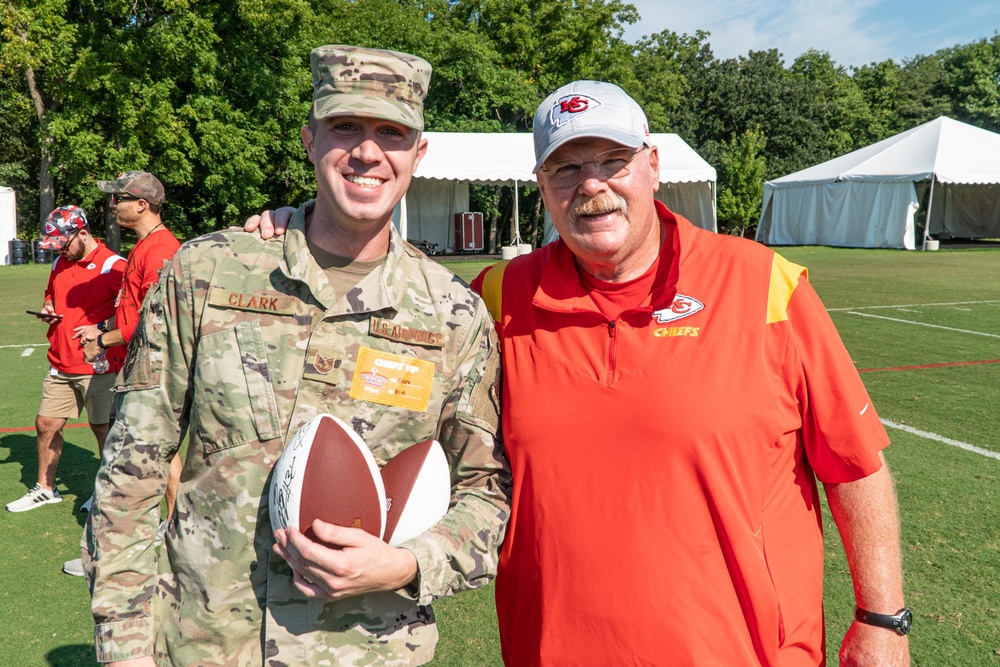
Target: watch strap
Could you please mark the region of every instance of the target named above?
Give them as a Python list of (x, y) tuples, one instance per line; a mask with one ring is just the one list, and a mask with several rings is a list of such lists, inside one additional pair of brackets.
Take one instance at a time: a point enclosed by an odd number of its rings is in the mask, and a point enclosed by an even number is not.
[(97, 344), (99, 348), (103, 350), (107, 349), (103, 342), (103, 333), (97, 336), (96, 341)]
[(854, 615), (856, 620), (861, 623), (893, 630), (900, 635), (904, 635), (909, 634), (912, 621), (912, 614), (910, 609), (905, 607), (901, 609), (895, 614), (881, 614), (869, 611), (856, 605)]

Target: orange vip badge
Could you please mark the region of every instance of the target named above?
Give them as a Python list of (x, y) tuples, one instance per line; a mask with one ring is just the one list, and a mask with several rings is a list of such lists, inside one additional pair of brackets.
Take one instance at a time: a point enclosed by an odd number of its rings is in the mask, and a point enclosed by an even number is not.
[(430, 398), (435, 368), (434, 362), (379, 351), (362, 346), (359, 352), (350, 392), (352, 398), (423, 412), (426, 411)]

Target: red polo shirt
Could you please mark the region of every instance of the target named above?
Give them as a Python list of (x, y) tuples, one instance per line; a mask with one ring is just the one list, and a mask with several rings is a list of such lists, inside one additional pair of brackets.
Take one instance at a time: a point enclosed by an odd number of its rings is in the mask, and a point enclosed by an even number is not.
[(171, 259), (181, 244), (168, 229), (160, 227), (138, 241), (129, 254), (121, 287), (115, 303), (115, 321), (114, 328), (119, 329), (125, 341), (126, 345), (109, 348), (107, 357), (123, 363), (127, 352), (127, 344), (131, 341), (138, 323), (142, 303), (151, 285), (158, 280), (159, 274), (165, 263)]
[[(79, 326), (96, 324), (109, 318), (114, 312), (115, 299), (122, 283), (125, 260), (99, 241), (97, 248), (80, 261), (71, 262), (58, 255), (54, 261), (45, 292), (45, 299), (53, 302), (56, 314), (62, 314), (62, 318), (49, 326), (47, 336), (50, 344), (48, 358), (51, 365), (58, 370), (70, 374), (93, 374), (93, 367), (84, 361), (83, 350), (78, 340), (72, 338), (74, 329)], [(109, 359), (111, 372), (117, 372), (121, 365)]]
[(561, 241), (483, 272), (475, 282), (496, 318), (503, 358), (503, 437), (513, 476), (512, 511), (495, 589), (503, 655), (506, 665), (629, 665), (814, 667), (825, 660), (822, 598), (823, 550), (816, 477), (825, 482), (855, 481), (881, 468), (878, 452), (889, 440), (829, 317), (800, 268), (757, 243), (703, 231), (657, 204), (673, 255), (658, 267), (648, 302), (610, 319), (599, 310), (579, 278), (571, 251)]

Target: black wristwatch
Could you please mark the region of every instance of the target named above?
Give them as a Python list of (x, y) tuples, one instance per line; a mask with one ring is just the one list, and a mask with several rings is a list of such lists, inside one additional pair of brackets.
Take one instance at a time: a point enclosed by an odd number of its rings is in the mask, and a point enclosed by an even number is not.
[(860, 622), (865, 624), (894, 630), (899, 635), (909, 635), (912, 624), (912, 614), (910, 609), (905, 607), (900, 610), (894, 615), (884, 614), (880, 614), (868, 611), (856, 606), (855, 611), (855, 619)]
[(99, 348), (103, 350), (107, 349), (103, 342), (102, 337), (103, 339), (103, 333), (97, 336), (96, 341), (97, 344)]
[(107, 331), (107, 325), (106, 321), (100, 321), (96, 326), (98, 330), (102, 333)]

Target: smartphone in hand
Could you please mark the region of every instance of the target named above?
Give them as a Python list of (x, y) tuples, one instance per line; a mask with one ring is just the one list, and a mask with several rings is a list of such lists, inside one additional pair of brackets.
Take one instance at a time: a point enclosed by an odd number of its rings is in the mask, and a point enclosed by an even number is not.
[(63, 315), (59, 314), (54, 314), (38, 312), (39, 311), (26, 310), (25, 312), (30, 315), (33, 315), (37, 317), (49, 317), (59, 319), (63, 318)]

